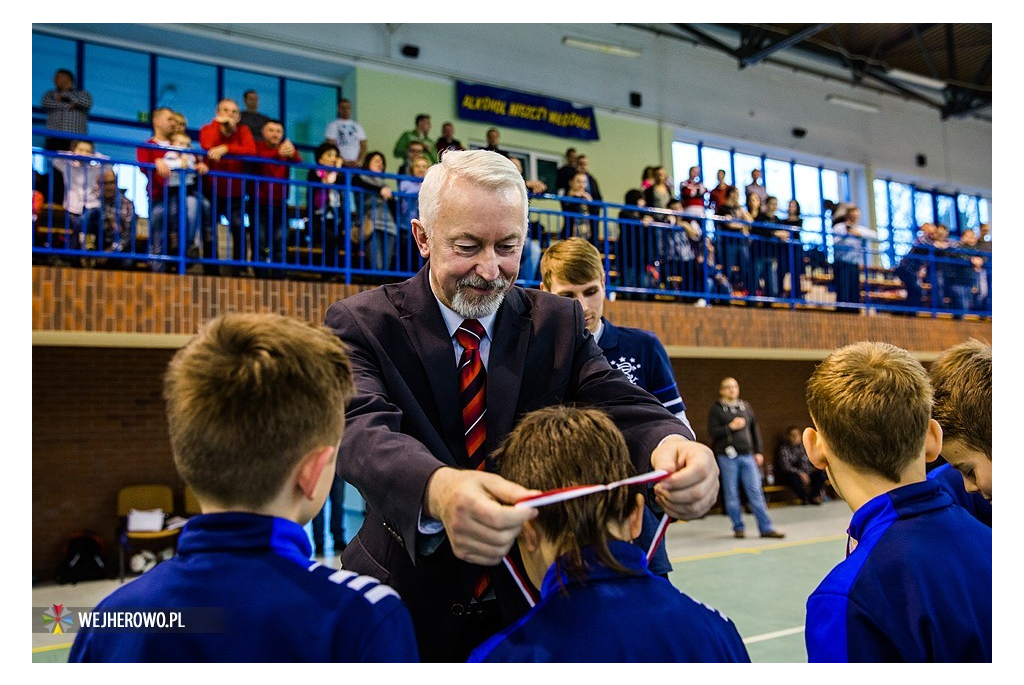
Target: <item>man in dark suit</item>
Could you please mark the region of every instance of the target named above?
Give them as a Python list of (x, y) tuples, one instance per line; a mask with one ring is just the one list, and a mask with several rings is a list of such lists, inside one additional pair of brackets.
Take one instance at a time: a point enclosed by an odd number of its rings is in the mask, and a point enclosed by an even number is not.
[[(450, 151), (427, 172), (419, 196), (420, 217), (412, 222), (413, 235), (427, 265), (412, 279), (361, 293), (331, 305), (324, 322), (347, 344), (358, 390), (346, 410), (347, 427), (340, 451), (338, 474), (359, 489), (368, 504), (364, 524), (343, 555), (343, 569), (378, 578), (396, 588), (411, 611), (424, 661), (461, 661), (484, 639), (525, 612), (528, 603), (501, 560), (518, 557), (515, 542), (524, 522), (536, 516), (536, 509), (510, 506), (534, 492), (499, 477), (489, 456), (524, 413), (558, 403), (577, 403), (604, 409), (624, 433), (639, 473), (658, 467), (673, 473), (653, 490), (659, 505), (675, 519), (703, 516), (717, 498), (718, 478), (713, 456), (659, 402), (611, 367), (585, 328), (581, 306), (568, 299), (515, 286), (527, 224), (527, 192), (521, 175), (511, 161), (488, 151)], [(483, 365), (486, 382), (474, 400), (484, 399), (482, 444), (471, 440), (481, 424), (466, 425), (471, 406), (456, 363), (470, 354), (465, 368)], [(478, 331), (472, 340), (465, 337), (465, 327)]]

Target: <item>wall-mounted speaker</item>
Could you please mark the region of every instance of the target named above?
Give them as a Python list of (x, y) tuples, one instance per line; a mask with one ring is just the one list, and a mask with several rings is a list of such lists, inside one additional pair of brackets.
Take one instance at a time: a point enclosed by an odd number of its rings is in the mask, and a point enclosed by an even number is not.
[(629, 97), (630, 105), (635, 108), (638, 108), (642, 106), (642, 93), (633, 91), (635, 92), (630, 92)]
[(401, 49), (401, 54), (408, 58), (415, 59), (419, 57), (420, 51), (419, 46), (408, 44), (404, 44)]

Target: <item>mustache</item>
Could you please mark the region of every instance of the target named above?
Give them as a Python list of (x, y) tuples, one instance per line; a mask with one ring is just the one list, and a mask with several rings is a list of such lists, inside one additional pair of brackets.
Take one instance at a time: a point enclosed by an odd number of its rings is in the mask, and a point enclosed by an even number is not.
[(503, 290), (507, 289), (510, 283), (508, 279), (500, 276), (493, 280), (489, 281), (475, 274), (459, 279), (456, 283), (457, 288), (471, 287), (481, 289), (487, 289), (495, 291)]

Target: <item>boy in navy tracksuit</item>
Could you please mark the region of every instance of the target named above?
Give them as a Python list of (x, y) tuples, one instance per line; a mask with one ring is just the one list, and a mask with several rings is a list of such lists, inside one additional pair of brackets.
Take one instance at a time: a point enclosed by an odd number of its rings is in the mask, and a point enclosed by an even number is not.
[(991, 527), (992, 467), (992, 350), (991, 345), (971, 338), (944, 351), (929, 368), (934, 394), (933, 416), (943, 429), (942, 455), (948, 463), (931, 471), (929, 477), (942, 485), (958, 503), (974, 515), (979, 520)]
[[(644, 551), (629, 542), (639, 534), (643, 512), (642, 486), (631, 485), (538, 508), (538, 517), (524, 524), (518, 543), (526, 573), (541, 593), (536, 605), (523, 618), (483, 643), (470, 657), (470, 662), (749, 662), (749, 657), (734, 624), (727, 617), (679, 592), (668, 581), (649, 572)], [(502, 476), (530, 488), (545, 490), (618, 481), (633, 475), (625, 439), (608, 417), (596, 409), (554, 406), (529, 413), (506, 439), (497, 454)]]
[(885, 343), (860, 342), (835, 351), (818, 366), (807, 384), (807, 405), (815, 428), (805, 428), (803, 441), (811, 462), (826, 471), (833, 486), (853, 510), (848, 557), (830, 572), (808, 599), (805, 637), (810, 662), (992, 662), (992, 531), (957, 505), (938, 483), (925, 477), (925, 465), (942, 449), (942, 429), (931, 416), (932, 390), (925, 369), (907, 351)]
[(70, 661), (115, 662), (296, 662), (417, 661), (418, 655), (410, 617), (395, 590), (372, 579), (310, 561), (312, 549), (303, 527), (322, 507), (333, 482), (338, 447), (344, 428), (344, 407), (354, 388), (348, 359), (339, 340), (325, 330), (283, 316), (267, 314), (227, 314), (211, 322), (173, 358), (163, 383), (171, 442), (177, 470), (194, 491), (204, 513), (187, 521), (180, 536), (177, 555), (109, 595), (95, 609), (98, 615), (113, 617), (130, 612), (177, 611), (184, 629), (163, 631), (81, 629), (72, 647)]

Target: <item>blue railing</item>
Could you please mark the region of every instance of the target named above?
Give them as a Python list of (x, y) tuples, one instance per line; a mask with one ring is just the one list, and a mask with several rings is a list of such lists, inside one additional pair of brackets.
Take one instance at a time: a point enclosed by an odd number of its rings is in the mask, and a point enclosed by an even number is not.
[[(258, 157), (237, 157), (248, 165), (243, 173), (174, 169), (163, 179), (153, 164), (140, 163), (122, 150), (157, 146), (118, 139), (88, 137), (98, 148), (122, 149), (121, 155), (101, 158), (33, 150), (34, 184), (50, 202), (45, 202), (32, 223), (34, 261), (115, 268), (222, 274), (253, 274), (270, 278), (316, 278), (350, 283), (398, 281), (415, 273), (423, 263), (411, 235), (410, 222), (416, 215), (416, 191), (398, 189), (385, 201), (378, 189), (382, 181), (408, 188), (412, 177), (303, 163), (282, 164)], [(991, 254), (962, 248), (946, 250), (922, 244), (896, 269), (881, 268), (882, 255), (864, 240), (836, 240), (832, 248), (801, 244), (799, 228), (712, 216), (705, 217), (545, 194), (532, 196), (527, 240), (518, 281), (525, 286), (538, 285), (540, 254), (554, 241), (578, 235), (592, 241), (604, 255), (609, 291), (619, 297), (670, 300), (707, 304), (748, 304), (822, 309), (991, 315)], [(135, 211), (155, 189), (156, 198), (145, 219)], [(119, 178), (118, 188), (103, 187), (102, 177), (109, 168)], [(33, 129), (35, 135), (60, 135), (44, 129)], [(159, 149), (201, 155), (202, 150)], [(61, 194), (58, 179), (68, 178)], [(36, 167), (50, 171), (40, 178)]]

